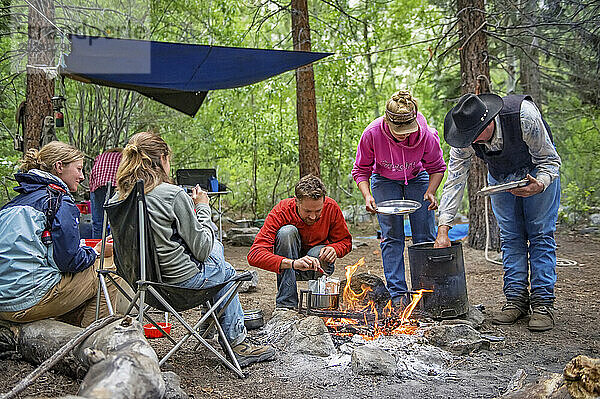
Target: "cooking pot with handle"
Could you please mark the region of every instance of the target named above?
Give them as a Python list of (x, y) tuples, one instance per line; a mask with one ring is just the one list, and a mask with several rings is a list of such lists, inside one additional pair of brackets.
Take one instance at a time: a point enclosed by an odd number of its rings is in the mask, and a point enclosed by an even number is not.
[(412, 290), (425, 289), (430, 289), (434, 291), (425, 295), (421, 298), (423, 311), (431, 317), (444, 319), (457, 317), (467, 313), (469, 306), (467, 292), (462, 246), (460, 242), (452, 242), (451, 246), (446, 248), (433, 248), (434, 242), (426, 242), (412, 245), (408, 247), (408, 252)]

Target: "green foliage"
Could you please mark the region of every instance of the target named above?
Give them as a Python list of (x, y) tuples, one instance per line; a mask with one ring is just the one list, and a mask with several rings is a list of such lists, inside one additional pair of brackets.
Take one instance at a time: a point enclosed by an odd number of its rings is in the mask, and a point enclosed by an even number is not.
[[(313, 0), (309, 2), (312, 51), (334, 51), (332, 56), (314, 64), (322, 177), (332, 197), (344, 205), (362, 203), (362, 198), (350, 176), (357, 145), (364, 128), (383, 111), (384, 103), (395, 90), (410, 87), (430, 126), (438, 130), (446, 159), (450, 149), (442, 138), (444, 116), (461, 94), (460, 70), (454, 32), (447, 32), (454, 19), (454, 3), (434, 0), (367, 0), (332, 2)], [(195, 118), (188, 117), (135, 93), (83, 84), (66, 79), (64, 87), (57, 83), (57, 92), (67, 96), (66, 128), (59, 132), (60, 139), (74, 143), (89, 155), (85, 166), (89, 172), (92, 159), (105, 148), (123, 145), (133, 133), (151, 129), (162, 135), (174, 150), (173, 169), (217, 167), (219, 179), (233, 192), (224, 198), (226, 210), (231, 217), (263, 217), (279, 199), (292, 195), (298, 175), (298, 140), (296, 114), (295, 73), (288, 72), (263, 82), (235, 89), (211, 91)], [(156, 0), (145, 2), (134, 0), (76, 0), (64, 4), (57, 2), (56, 23), (65, 32), (202, 44), (289, 50), (293, 48), (289, 4), (257, 1), (235, 2), (223, 0), (202, 1)], [(598, 203), (599, 184), (594, 172), (600, 171), (598, 117), (600, 112), (591, 101), (579, 97), (576, 92), (563, 93), (560, 86), (547, 86), (543, 111), (553, 130), (556, 146), (562, 158), (561, 178), (564, 187), (577, 187), (577, 194), (584, 203), (576, 203), (574, 195), (563, 190), (563, 203), (570, 208), (579, 206), (577, 212), (585, 212)], [(19, 51), (26, 43), (25, 17), (13, 18), (18, 24), (10, 27), (4, 14), (0, 14), (0, 33), (10, 29), (12, 35), (0, 36), (0, 48), (5, 57), (0, 65), (0, 118), (12, 135), (16, 131), (14, 113), (19, 103), (24, 100), (25, 80), (22, 71), (26, 58)], [(489, 49), (492, 87), (501, 93), (508, 83), (503, 63), (508, 50), (505, 41), (489, 39)], [(12, 150), (12, 138), (5, 128), (0, 125), (0, 176), (11, 176), (21, 155)], [(562, 64), (548, 57), (541, 60), (556, 81), (570, 82)], [(498, 15), (502, 1), (494, 0), (489, 7)], [(504, 24), (509, 20), (494, 14), (493, 23)], [(6, 200), (6, 190), (0, 188), (0, 200)]]
[(565, 224), (574, 226), (582, 222), (586, 221), (589, 216), (597, 207), (600, 203), (598, 200), (597, 191), (595, 187), (589, 188), (587, 189), (579, 187), (575, 183), (570, 182), (563, 191), (563, 194), (561, 200), (562, 208), (559, 212), (559, 220)]

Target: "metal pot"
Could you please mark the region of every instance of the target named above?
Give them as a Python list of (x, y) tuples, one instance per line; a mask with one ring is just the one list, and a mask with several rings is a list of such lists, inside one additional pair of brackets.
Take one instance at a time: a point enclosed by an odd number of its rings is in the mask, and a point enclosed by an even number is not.
[(309, 307), (316, 309), (337, 309), (339, 305), (339, 298), (340, 294), (319, 294), (311, 293), (309, 296), (311, 306)]
[(244, 322), (245, 326), (248, 330), (257, 329), (263, 327), (264, 323), (263, 311), (260, 309), (253, 309), (249, 310), (244, 310)]

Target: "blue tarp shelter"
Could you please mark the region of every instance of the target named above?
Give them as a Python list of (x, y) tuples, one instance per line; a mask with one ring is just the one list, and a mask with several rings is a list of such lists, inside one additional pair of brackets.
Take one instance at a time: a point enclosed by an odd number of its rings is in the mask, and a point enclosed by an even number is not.
[(89, 83), (136, 91), (154, 100), (192, 116), (197, 112), (209, 90), (234, 88), (252, 84), (287, 71), (309, 64), (332, 54), (330, 53), (256, 49), (174, 43), (89, 36), (69, 35), (71, 51), (65, 58), (61, 74), (73, 79)]

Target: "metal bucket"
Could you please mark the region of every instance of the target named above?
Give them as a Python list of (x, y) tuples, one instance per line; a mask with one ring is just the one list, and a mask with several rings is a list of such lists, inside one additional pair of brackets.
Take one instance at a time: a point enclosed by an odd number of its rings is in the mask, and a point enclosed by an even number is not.
[(422, 308), (425, 313), (434, 318), (455, 318), (468, 312), (468, 301), (462, 247), (461, 242), (452, 242), (452, 246), (445, 248), (433, 248), (434, 242), (412, 245), (408, 247), (408, 252), (412, 290), (425, 289), (430, 289), (434, 291), (423, 296), (422, 301)]

